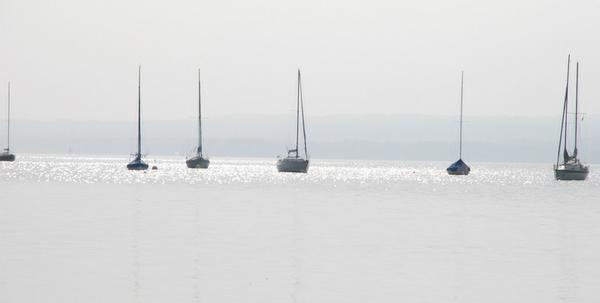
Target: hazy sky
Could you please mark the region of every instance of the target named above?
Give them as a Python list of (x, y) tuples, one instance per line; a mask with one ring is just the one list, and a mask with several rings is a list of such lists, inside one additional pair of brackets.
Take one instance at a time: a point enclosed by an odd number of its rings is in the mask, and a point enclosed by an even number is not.
[[(456, 117), (424, 116), (357, 115), (353, 116), (341, 116), (311, 117), (308, 133), (308, 149), (313, 158), (427, 160), (456, 161), (459, 151), (457, 121)], [(465, 124), (466, 128), (463, 154), (465, 161), (540, 162), (553, 163), (556, 158), (560, 121), (550, 117), (532, 119), (528, 117), (470, 117)], [(136, 122), (112, 121), (15, 121), (13, 130), (13, 146), (17, 154), (36, 153), (116, 154), (125, 156), (136, 149)], [(264, 157), (275, 159), (275, 155), (285, 155), (286, 149), (294, 146), (293, 129), (285, 127), (287, 118), (271, 116), (232, 116), (207, 119), (205, 125), (204, 152), (212, 158), (221, 158), (226, 156), (243, 157)], [(195, 121), (188, 119), (175, 121), (147, 121), (142, 125), (143, 133), (142, 149), (150, 158), (160, 155), (183, 155), (192, 151), (197, 141)], [(588, 120), (580, 135), (580, 155), (586, 163), (600, 163), (600, 136), (596, 130), (600, 129), (600, 120)], [(0, 147), (3, 142), (0, 133)]]
[[(237, 114), (287, 114), (294, 105), (296, 68), (302, 68), (307, 115), (317, 115), (370, 113), (452, 115), (458, 112), (460, 70), (465, 69), (465, 115), (520, 115), (559, 116), (561, 109), (567, 53), (581, 60), (582, 108), (591, 115), (600, 115), (600, 43), (598, 39), (600, 1), (483, 1), (479, 0), (397, 1), (308, 0), (304, 1), (261, 0), (180, 1), (65, 0), (50, 1), (0, 0), (0, 82), (13, 81), (14, 119), (134, 120), (137, 85), (137, 65), (142, 64), (144, 117), (148, 119), (186, 119), (195, 116), (197, 95), (196, 68), (202, 67), (206, 116)], [(0, 86), (1, 95), (5, 95), (5, 86)]]

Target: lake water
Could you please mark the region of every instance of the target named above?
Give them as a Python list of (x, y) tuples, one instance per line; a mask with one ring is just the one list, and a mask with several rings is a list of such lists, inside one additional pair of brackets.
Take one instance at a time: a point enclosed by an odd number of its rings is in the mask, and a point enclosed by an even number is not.
[(600, 182), (594, 166), (587, 182), (558, 182), (553, 179), (552, 164), (517, 164), (471, 163), (472, 175), (452, 178), (444, 173), (449, 162), (420, 162), (313, 160), (308, 174), (277, 174), (274, 159), (213, 159), (209, 170), (187, 170), (182, 159), (170, 157), (151, 158), (149, 162), (158, 166), (158, 171), (132, 172), (125, 170), (126, 158), (47, 155), (19, 155), (15, 163), (0, 163), (0, 302), (78, 302), (320, 302), (352, 303), (383, 302), (598, 302), (600, 298)]

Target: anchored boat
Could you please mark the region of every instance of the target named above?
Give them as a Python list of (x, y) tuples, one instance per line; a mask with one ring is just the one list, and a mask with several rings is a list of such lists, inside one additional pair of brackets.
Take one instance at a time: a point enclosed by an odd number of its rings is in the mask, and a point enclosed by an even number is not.
[(461, 72), (461, 81), (460, 104), (460, 114), (459, 149), (459, 160), (451, 164), (447, 169), (447, 173), (451, 175), (468, 175), (470, 172), (470, 168), (462, 159), (462, 150), (463, 128), (463, 100), (464, 72)]
[[(578, 122), (579, 113), (578, 109), (579, 75), (579, 63), (576, 64), (576, 89), (574, 123), (574, 149), (572, 155), (570, 155), (567, 148), (568, 120), (568, 111), (569, 107), (568, 105), (570, 64), (570, 56), (569, 54), (567, 68), (567, 82), (561, 122), (561, 131), (559, 141), (557, 157), (557, 161), (554, 167), (554, 173), (556, 180), (585, 180), (589, 173), (589, 167), (582, 163), (578, 157)], [(561, 150), (562, 152), (562, 162), (560, 162)]]
[(7, 147), (1, 152), (0, 153), (0, 161), (14, 161), (15, 159), (15, 155), (10, 153), (10, 81), (8, 84), (7, 106)]
[(139, 66), (138, 71), (138, 125), (137, 148), (137, 152), (133, 155), (134, 157), (131, 162), (127, 164), (127, 169), (132, 170), (148, 170), (148, 164), (143, 161), (141, 151), (141, 66)]
[[(302, 90), (300, 69), (298, 70), (297, 99), (296, 122), (296, 141), (295, 148), (287, 151), (287, 156), (278, 160), (277, 163), (277, 168), (279, 172), (307, 173), (309, 165), (309, 157), (307, 152), (306, 137)], [(304, 155), (301, 155), (299, 151), (299, 132), (300, 118), (302, 122), (302, 127), (304, 150)]]
[(188, 168), (198, 168), (205, 169), (209, 167), (210, 161), (203, 156), (202, 145), (202, 121), (201, 98), (201, 85), (200, 70), (198, 70), (198, 89), (199, 93), (198, 106), (198, 145), (195, 151), (194, 155), (186, 159), (186, 164)]

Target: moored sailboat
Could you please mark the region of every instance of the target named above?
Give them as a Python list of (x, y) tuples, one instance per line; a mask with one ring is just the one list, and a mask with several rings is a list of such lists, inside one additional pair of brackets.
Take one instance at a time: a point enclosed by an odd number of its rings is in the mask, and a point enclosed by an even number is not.
[(10, 153), (10, 100), (10, 82), (8, 83), (7, 104), (7, 147), (1, 152), (0, 153), (0, 161), (14, 161), (15, 159), (15, 155)]
[[(571, 156), (567, 149), (568, 117), (569, 113), (568, 112), (569, 79), (570, 69), (570, 56), (569, 54), (567, 68), (567, 81), (561, 123), (561, 131), (559, 141), (557, 157), (557, 161), (554, 167), (554, 173), (556, 180), (585, 180), (589, 173), (589, 167), (582, 163), (578, 157), (578, 131), (579, 103), (578, 99), (579, 91), (579, 63), (576, 64), (576, 89), (574, 123), (574, 148), (573, 153)], [(563, 162), (560, 163), (561, 150), (563, 157)]]
[(198, 70), (198, 92), (199, 96), (198, 103), (198, 145), (196, 149), (194, 155), (186, 159), (186, 164), (188, 168), (200, 168), (205, 169), (209, 167), (210, 161), (203, 156), (203, 152), (202, 147), (203, 149), (202, 134), (202, 118), (201, 95), (201, 85), (200, 70)]
[[(300, 69), (298, 72), (297, 97), (296, 124), (296, 139), (295, 148), (287, 151), (287, 156), (278, 160), (277, 163), (277, 168), (279, 172), (284, 172), (305, 173), (308, 171), (309, 163), (309, 159), (306, 142), (306, 134), (304, 114), (303, 100)], [(302, 128), (304, 148), (304, 155), (301, 155), (299, 151), (299, 132), (300, 118), (302, 121)]]
[(470, 168), (462, 159), (462, 151), (463, 129), (463, 98), (464, 76), (464, 72), (461, 72), (461, 76), (460, 107), (460, 114), (459, 147), (459, 160), (451, 164), (447, 169), (447, 173), (451, 175), (468, 175), (470, 172)]
[(137, 142), (137, 152), (133, 155), (134, 159), (129, 163), (127, 165), (127, 169), (132, 170), (147, 170), (149, 165), (142, 160), (141, 145), (141, 66), (139, 66), (138, 71), (138, 123), (137, 127), (138, 131)]

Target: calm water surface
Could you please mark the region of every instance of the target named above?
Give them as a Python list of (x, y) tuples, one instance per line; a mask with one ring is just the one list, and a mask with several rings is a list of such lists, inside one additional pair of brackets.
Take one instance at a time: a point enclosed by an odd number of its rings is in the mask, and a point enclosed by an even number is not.
[(15, 163), (0, 163), (0, 302), (279, 302), (600, 302), (600, 178), (596, 178), (595, 165), (587, 182), (554, 182), (550, 164), (505, 164), (471, 163), (472, 175), (463, 178), (445, 175), (446, 162), (409, 162), (313, 160), (308, 174), (277, 174), (274, 159), (212, 159), (210, 170), (189, 170), (180, 158), (149, 158), (160, 169), (144, 173), (125, 170), (126, 158), (81, 156), (21, 155)]

